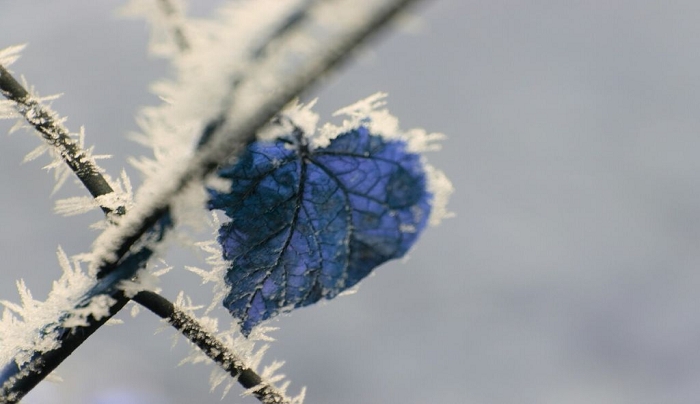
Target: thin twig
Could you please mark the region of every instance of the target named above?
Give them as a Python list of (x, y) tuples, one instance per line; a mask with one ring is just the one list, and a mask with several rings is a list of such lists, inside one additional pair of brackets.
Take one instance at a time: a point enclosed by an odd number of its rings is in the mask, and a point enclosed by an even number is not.
[[(64, 161), (78, 177), (93, 197), (97, 198), (115, 192), (101, 174), (101, 170), (75, 140), (70, 137), (68, 129), (60, 123), (54, 112), (42, 105), (8, 72), (4, 66), (0, 65), (0, 92), (8, 99), (16, 102), (19, 113), (23, 115), (27, 122), (35, 128), (49, 144), (57, 150)], [(112, 213), (112, 208), (105, 206), (100, 207), (107, 214)], [(115, 208), (117, 214), (124, 213), (124, 206)]]
[(141, 291), (131, 299), (142, 305), (166, 321), (188, 338), (194, 344), (198, 347), (210, 358), (217, 363), (244, 387), (248, 390), (264, 383), (264, 386), (254, 391), (253, 395), (264, 403), (284, 403), (288, 400), (276, 391), (275, 387), (265, 384), (259, 375), (249, 368), (220, 341), (214, 336), (205, 331), (199, 323), (186, 313), (178, 309), (167, 299), (151, 291)]

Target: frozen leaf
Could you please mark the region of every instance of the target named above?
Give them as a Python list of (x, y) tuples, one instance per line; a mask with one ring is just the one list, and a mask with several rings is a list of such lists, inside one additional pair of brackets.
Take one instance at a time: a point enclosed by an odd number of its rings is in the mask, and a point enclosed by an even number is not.
[(420, 155), (409, 151), (407, 142), (399, 137), (389, 138), (370, 133), (367, 125), (361, 124), (332, 138), (325, 146), (314, 148), (298, 126), (293, 133), (270, 142), (259, 141), (249, 146), (237, 163), (219, 171), (219, 176), (232, 180), (228, 192), (211, 190), (210, 209), (222, 209), (231, 220), (220, 227), (218, 239), (222, 246), (224, 260), (231, 262), (225, 277), (231, 290), (223, 302), (233, 316), (240, 320), (242, 332), (247, 335), (257, 324), (280, 313), (312, 304), (323, 298), (330, 299), (356, 284), (379, 265), (389, 260), (401, 257), (409, 250), (429, 220), (432, 196), (427, 187), (426, 170)]

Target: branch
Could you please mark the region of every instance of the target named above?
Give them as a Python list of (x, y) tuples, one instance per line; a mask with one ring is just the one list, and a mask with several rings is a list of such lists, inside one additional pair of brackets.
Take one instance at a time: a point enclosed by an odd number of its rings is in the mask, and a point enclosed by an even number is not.
[[(15, 102), (18, 111), (42, 136), (48, 143), (56, 149), (64, 161), (78, 177), (93, 197), (97, 198), (115, 192), (103, 176), (94, 161), (80, 146), (75, 140), (70, 137), (68, 129), (62, 125), (55, 113), (48, 108), (42, 105), (30, 95), (28, 91), (8, 72), (4, 66), (0, 65), (0, 91), (6, 98)], [(109, 214), (113, 211), (110, 207), (102, 205), (101, 208), (105, 214)], [(124, 213), (124, 206), (120, 206), (115, 209), (118, 214)]]
[(253, 53), (253, 58), (260, 60), (266, 54), (269, 49), (269, 46), (277, 39), (281, 38), (289, 32), (298, 27), (303, 23), (308, 21), (310, 17), (309, 10), (323, 0), (306, 0), (284, 20), (280, 26), (267, 38), (262, 43)]
[(99, 328), (125, 306), (129, 299), (117, 286), (118, 279), (133, 277), (153, 253), (150, 249), (144, 248), (126, 258), (117, 272), (113, 276), (96, 283), (76, 307), (81, 308), (87, 306), (93, 296), (102, 295), (109, 295), (113, 300), (110, 305), (108, 314), (97, 319), (92, 315), (86, 319), (87, 326), (63, 327), (59, 325), (68, 317), (68, 313), (64, 313), (53, 323), (46, 324), (39, 333), (43, 335), (51, 335), (56, 331), (59, 344), (57, 348), (43, 352), (34, 352), (28, 360), (23, 362), (18, 366), (16, 362), (12, 361), (4, 366), (0, 372), (0, 403), (16, 403), (48, 375), (79, 346)]
[(263, 403), (285, 403), (289, 401), (271, 385), (265, 383), (260, 376), (251, 369), (244, 366), (243, 362), (220, 341), (214, 336), (204, 330), (198, 322), (186, 313), (176, 308), (170, 301), (151, 291), (142, 291), (135, 295), (132, 299), (165, 320), (184, 335), (210, 358), (217, 363), (243, 386), (247, 389), (251, 389), (262, 384), (264, 386), (251, 393)]
[(159, 8), (166, 18), (169, 23), (172, 34), (178, 49), (181, 54), (189, 50), (191, 46), (184, 31), (184, 27), (176, 21), (176, 17), (181, 16), (181, 12), (171, 0), (158, 0)]
[(78, 327), (71, 329), (64, 329), (60, 337), (60, 347), (44, 353), (36, 353), (26, 362), (19, 366), (13, 361), (6, 365), (0, 372), (0, 379), (3, 383), (0, 387), (0, 403), (16, 403), (49, 374), (80, 345), (124, 306), (130, 300), (121, 293), (112, 296), (116, 301), (110, 308), (110, 315), (99, 320), (92, 320), (87, 327)]
[[(311, 0), (296, 12), (288, 22), (277, 30), (269, 40), (275, 43), (267, 43), (256, 51), (254, 61), (238, 80), (234, 80), (229, 100), (234, 100), (219, 115), (206, 126), (199, 148), (206, 149), (201, 143), (208, 143), (207, 149), (198, 155), (206, 168), (216, 165), (215, 161), (226, 161), (240, 153), (245, 146), (255, 140), (255, 133), (288, 103), (326, 74), (340, 65), (362, 44), (394, 18), (418, 0), (373, 0), (361, 2), (354, 0)], [(327, 30), (321, 39), (318, 33), (319, 29)], [(244, 99), (245, 103), (235, 102)]]

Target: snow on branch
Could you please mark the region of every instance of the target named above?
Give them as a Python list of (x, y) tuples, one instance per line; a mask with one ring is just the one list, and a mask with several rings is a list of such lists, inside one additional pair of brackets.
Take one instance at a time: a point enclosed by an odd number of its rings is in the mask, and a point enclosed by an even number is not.
[[(227, 373), (247, 389), (251, 390), (251, 394), (264, 403), (294, 404), (303, 400), (303, 396), (294, 399), (286, 397), (284, 389), (279, 389), (272, 383), (276, 381), (272, 374), (278, 367), (267, 369), (262, 376), (257, 374), (254, 370), (254, 365), (241, 356), (235, 354), (234, 346), (246, 345), (246, 341), (241, 336), (235, 343), (230, 337), (234, 332), (219, 333), (224, 337), (229, 337), (229, 343), (224, 342), (215, 336), (216, 327), (206, 327), (207, 322), (196, 320), (192, 314), (183, 309), (176, 306), (157, 294), (147, 291), (141, 291), (132, 299), (147, 308), (177, 329), (205, 354), (209, 358), (220, 365)], [(218, 379), (213, 387), (221, 383), (222, 379)]]
[(119, 10), (119, 14), (129, 17), (143, 17), (147, 19), (151, 28), (151, 34), (150, 51), (154, 54), (161, 56), (172, 57), (187, 51), (191, 47), (190, 40), (186, 31), (187, 22), (185, 18), (184, 5), (181, 0), (154, 0), (150, 1), (136, 0), (132, 0)]
[[(25, 119), (27, 123), (37, 130), (56, 153), (58, 158), (47, 167), (51, 168), (61, 166), (63, 162), (75, 173), (91, 194), (95, 198), (111, 194), (115, 195), (114, 190), (102, 174), (103, 170), (95, 164), (95, 159), (90, 150), (83, 149), (80, 141), (73, 138), (68, 130), (63, 124), (64, 120), (48, 107), (42, 104), (42, 99), (32, 96), (9, 72), (4, 66), (0, 64), (0, 93), (11, 102), (19, 115)], [(115, 207), (108, 204), (101, 205), (102, 210), (107, 214), (124, 209), (124, 205), (128, 201), (118, 201)], [(42, 152), (49, 149), (41, 148), (30, 154), (30, 159), (36, 157)], [(58, 186), (65, 180), (66, 176), (59, 175)], [(6, 50), (1, 53), (9, 54), (13, 53)], [(120, 199), (119, 195), (111, 200)]]

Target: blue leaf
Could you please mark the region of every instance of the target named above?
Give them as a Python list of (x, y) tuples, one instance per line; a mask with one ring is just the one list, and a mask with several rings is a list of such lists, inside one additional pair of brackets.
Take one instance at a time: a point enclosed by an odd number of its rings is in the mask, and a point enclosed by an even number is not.
[(224, 258), (231, 263), (225, 279), (231, 289), (223, 304), (240, 321), (242, 332), (247, 336), (255, 325), (282, 312), (309, 305), (323, 298), (330, 299), (354, 285), (385, 261), (404, 256), (426, 224), (430, 211), (431, 194), (426, 190), (426, 176), (420, 155), (407, 151), (407, 143), (398, 139), (386, 139), (370, 133), (366, 127), (361, 126), (333, 138), (327, 147), (312, 149), (301, 132), (278, 138), (273, 142), (256, 142), (249, 146), (236, 164), (220, 170), (219, 176), (233, 180), (229, 192), (210, 191), (209, 209), (222, 209), (231, 220), (220, 227), (218, 240), (222, 246)]

